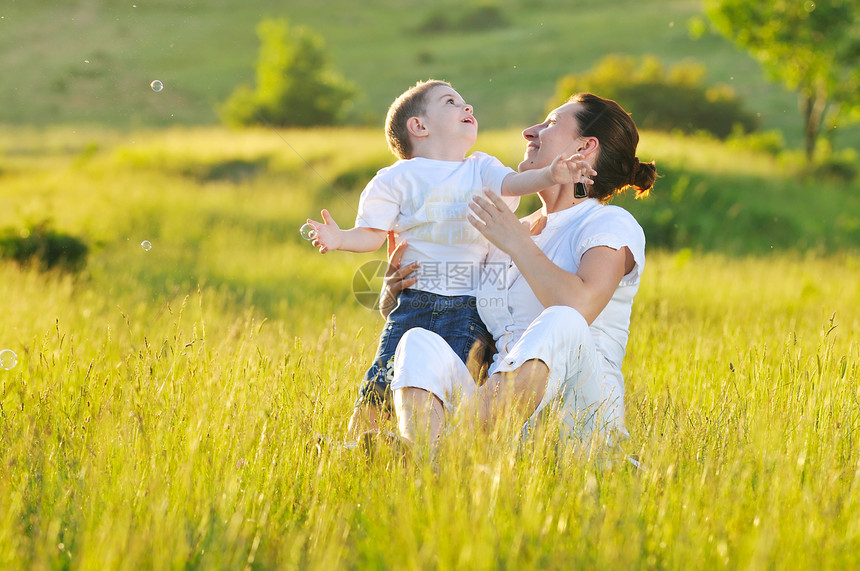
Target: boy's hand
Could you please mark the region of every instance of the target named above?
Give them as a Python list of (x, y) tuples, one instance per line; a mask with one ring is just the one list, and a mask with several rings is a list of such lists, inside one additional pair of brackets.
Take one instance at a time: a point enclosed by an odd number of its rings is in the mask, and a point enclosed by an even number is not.
[(313, 246), (318, 247), (321, 254), (324, 254), (330, 250), (337, 250), (341, 248), (342, 242), (342, 237), (340, 229), (327, 210), (324, 209), (320, 212), (324, 222), (319, 222), (309, 219), (307, 221), (314, 229), (315, 235), (312, 242)]
[(562, 155), (557, 156), (548, 168), (554, 183), (559, 184), (574, 184), (580, 182), (587, 184), (593, 184), (593, 180), (589, 177), (598, 174), (585, 159), (584, 155), (578, 153), (566, 158)]

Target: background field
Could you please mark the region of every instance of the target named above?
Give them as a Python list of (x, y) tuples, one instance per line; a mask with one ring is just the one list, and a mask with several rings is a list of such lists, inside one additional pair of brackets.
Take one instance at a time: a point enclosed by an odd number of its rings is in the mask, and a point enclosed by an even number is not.
[[(8, 80), (0, 83), (0, 123), (30, 124), (87, 123), (129, 128), (218, 123), (214, 110), (239, 83), (252, 83), (258, 43), (254, 28), (263, 17), (286, 17), (292, 24), (309, 26), (324, 36), (336, 67), (364, 93), (352, 111), (352, 121), (379, 126), (390, 101), (419, 78), (437, 77), (449, 80), (475, 105), (482, 127), (522, 127), (539, 121), (560, 76), (589, 69), (605, 54), (655, 54), (668, 64), (689, 58), (707, 65), (709, 82), (731, 84), (761, 118), (763, 129), (781, 129), (791, 147), (801, 147), (801, 124), (795, 95), (766, 81), (757, 62), (720, 37), (711, 34), (695, 41), (690, 38), (686, 23), (701, 12), (701, 0), (586, 0), (572, 4), (565, 0), (495, 0), (510, 25), (492, 29), (425, 34), (415, 31), (435, 14), (457, 15), (482, 2), (398, 0), (371, 0), (358, 4), (341, 0), (296, 0), (275, 4), (262, 0), (178, 0), (107, 1), (101, 0), (9, 1), (0, 8), (0, 69)], [(860, 147), (860, 126), (839, 132), (837, 145)], [(165, 90), (156, 95), (147, 86), (156, 78), (164, 82)]]
[[(860, 354), (860, 183), (809, 177), (794, 152), (776, 157), (706, 139), (644, 132), (639, 156), (656, 160), (662, 176), (649, 200), (619, 199), (644, 225), (650, 248), (625, 362), (629, 438), (623, 452), (638, 455), (646, 468), (635, 471), (621, 453), (556, 447), (553, 438), (538, 438), (527, 447), (511, 447), (516, 427), (501, 426), (484, 440), (460, 431), (443, 441), (437, 463), (399, 464), (384, 448), (375, 460), (339, 446), (360, 377), (374, 349), (381, 318), (358, 304), (351, 291), (355, 270), (382, 254), (319, 256), (297, 234), (303, 220), (325, 206), (348, 225), (367, 177), (391, 161), (378, 127), (230, 131), (216, 126), (213, 106), (253, 73), (255, 23), (263, 16), (285, 16), (323, 32), (341, 69), (368, 94), (353, 111), (354, 122), (377, 121), (393, 95), (420, 76), (443, 75), (474, 96), (483, 124), (477, 147), (515, 165), (523, 150), (519, 129), (538, 118), (559, 74), (586, 69), (604, 53), (655, 53), (671, 62), (690, 55), (707, 63), (712, 80), (734, 83), (769, 127), (798, 132), (793, 96), (763, 82), (757, 65), (716, 37), (690, 42), (684, 22), (699, 10), (698, 2), (498, 2), (520, 24), (462, 37), (408, 35), (427, 15), (426, 3), (373, 0), (360, 5), (293, 1), (276, 9), (263, 2), (12, 1), (0, 7), (0, 68), (11, 81), (0, 82), (0, 228), (26, 229), (43, 222), (88, 242), (89, 261), (81, 273), (48, 272), (0, 259), (0, 348), (15, 351), (18, 363), (0, 374), (0, 569), (277, 568), (857, 568), (860, 564), (860, 420), (857, 383)], [(157, 95), (147, 85), (157, 76), (167, 87)]]
[[(691, 561), (706, 568), (852, 567), (858, 564), (858, 394), (860, 265), (855, 242), (841, 244), (818, 215), (853, 223), (854, 192), (810, 182), (792, 186), (790, 166), (771, 184), (774, 158), (750, 155), (740, 164), (729, 149), (712, 142), (644, 133), (643, 146), (668, 172), (653, 198), (631, 204), (652, 229), (675, 228), (680, 241), (672, 251), (651, 247), (626, 361), (629, 453), (639, 454), (647, 469), (635, 471), (622, 457), (576, 448), (557, 450), (551, 437), (520, 451), (510, 445), (515, 428), (503, 426), (484, 441), (463, 433), (443, 441), (437, 467), (421, 462), (400, 466), (385, 450), (370, 464), (358, 452), (339, 447), (359, 378), (373, 351), (381, 319), (352, 298), (351, 281), (360, 264), (374, 255), (316, 254), (295, 231), (304, 216), (326, 203), (347, 222), (358, 198), (349, 182), (388, 157), (375, 130), (251, 131), (240, 134), (209, 128), (121, 133), (102, 129), (17, 129), (0, 136), (3, 157), (1, 226), (49, 217), (57, 228), (87, 237), (93, 250), (82, 274), (45, 273), (8, 262), (0, 263), (0, 345), (17, 353), (19, 363), (0, 377), (0, 568), (138, 568), (527, 567), (687, 568)], [(741, 214), (773, 201), (805, 230), (771, 237)], [(519, 150), (515, 130), (483, 134), (480, 145), (514, 163)], [(700, 228), (685, 218), (684, 193), (713, 205), (698, 212)], [(832, 201), (804, 203), (812, 191), (833, 193)], [(327, 434), (332, 444), (316, 449), (315, 434)], [(283, 143), (299, 147), (307, 164)], [(678, 224), (660, 224), (670, 214)]]

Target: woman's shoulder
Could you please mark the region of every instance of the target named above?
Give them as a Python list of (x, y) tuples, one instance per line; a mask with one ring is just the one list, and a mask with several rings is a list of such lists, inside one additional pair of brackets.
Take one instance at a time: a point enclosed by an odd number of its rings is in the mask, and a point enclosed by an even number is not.
[(603, 204), (597, 203), (590, 216), (597, 216), (605, 218), (613, 218), (630, 220), (635, 221), (635, 219), (631, 213), (625, 209), (619, 206), (610, 204)]
[(576, 253), (580, 256), (589, 249), (596, 246), (606, 246), (616, 249), (627, 247), (633, 255), (635, 263), (634, 270), (626, 275), (622, 281), (622, 285), (629, 285), (636, 282), (644, 267), (646, 238), (642, 227), (631, 213), (624, 208), (614, 205), (606, 205), (600, 204), (583, 223), (576, 248)]
[(589, 214), (584, 222), (585, 225), (597, 224), (603, 226), (608, 224), (621, 226), (642, 231), (641, 226), (632, 214), (624, 208), (614, 205), (598, 204)]
[(620, 206), (597, 204), (584, 218), (574, 231), (573, 242), (577, 244), (577, 249), (581, 250), (596, 245), (625, 245), (644, 248), (645, 236), (641, 226), (632, 214)]

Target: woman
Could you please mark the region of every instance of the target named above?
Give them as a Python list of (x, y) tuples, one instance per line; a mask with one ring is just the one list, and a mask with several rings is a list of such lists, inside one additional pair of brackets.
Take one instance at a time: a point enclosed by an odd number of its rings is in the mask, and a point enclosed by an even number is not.
[[(441, 432), (446, 414), (466, 402), (480, 421), (488, 421), (500, 413), (499, 403), (506, 402), (505, 415), (516, 414), (528, 428), (546, 411), (557, 410), (562, 437), (586, 438), (595, 433), (625, 435), (622, 366), (627, 342), (632, 304), (644, 264), (645, 237), (640, 226), (626, 210), (605, 204), (616, 192), (632, 186), (639, 197), (648, 193), (657, 177), (654, 163), (640, 163), (636, 156), (639, 134), (631, 118), (616, 102), (589, 94), (578, 94), (550, 113), (544, 122), (522, 131), (528, 143), (519, 171), (544, 167), (560, 154), (574, 152), (584, 155), (598, 173), (587, 188), (572, 184), (557, 185), (539, 193), (543, 208), (520, 222), (501, 200), (489, 194), (474, 198), (470, 222), (496, 247), (486, 265), (478, 298), (479, 311), (494, 339), (497, 352), (489, 369), (489, 380), (478, 388), (469, 369), (437, 334), (421, 329), (409, 330), (397, 347), (392, 386), (400, 436), (412, 442), (423, 435), (433, 441)], [(388, 287), (395, 292), (409, 285), (407, 275), (414, 267), (397, 270)]]

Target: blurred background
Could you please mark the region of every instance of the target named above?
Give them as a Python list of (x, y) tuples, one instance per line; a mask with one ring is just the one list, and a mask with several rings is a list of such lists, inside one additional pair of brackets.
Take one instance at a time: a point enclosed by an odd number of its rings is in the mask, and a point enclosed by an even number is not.
[[(826, 57), (830, 42), (844, 41), (842, 66), (855, 68), (857, 2), (797, 3), (795, 8), (752, 8), (738, 14), (732, 1), (672, 0), (586, 0), (574, 3), (557, 0), (398, 1), (370, 0), (358, 6), (350, 2), (297, 0), (275, 3), (258, 0), (148, 0), (121, 2), (102, 0), (7, 0), (0, 9), (0, 66), (6, 79), (0, 85), (0, 123), (20, 125), (93, 124), (124, 128), (219, 124), (218, 109), (240, 84), (253, 86), (261, 43), (257, 27), (265, 20), (282, 20), (289, 26), (284, 45), (309, 32), (332, 70), (356, 88), (340, 120), (352, 124), (379, 126), (389, 103), (415, 80), (433, 77), (449, 80), (474, 103), (484, 128), (519, 127), (538, 121), (565, 76), (586, 74), (611, 54), (640, 58), (649, 54), (665, 69), (682, 62), (701, 67), (695, 82), (707, 89), (720, 85), (731, 89), (761, 130), (779, 129), (790, 147), (802, 145), (804, 124), (798, 106), (798, 77), (780, 81), (780, 73), (759, 62), (779, 59), (798, 68), (798, 58), (779, 51), (779, 40)], [(833, 137), (837, 146), (858, 146), (860, 131), (845, 115)], [(767, 30), (753, 22), (773, 16), (796, 29)], [(771, 53), (758, 44), (745, 48), (737, 38), (758, 31)], [(156, 78), (166, 85), (158, 98), (146, 88)], [(830, 110), (838, 103), (834, 86), (828, 86)], [(847, 80), (849, 73), (834, 71), (832, 79)], [(812, 38), (815, 25), (823, 28), (822, 38)], [(808, 66), (836, 64), (824, 61), (803, 63)]]
[[(735, 256), (766, 255), (776, 250), (831, 253), (860, 247), (860, 200), (858, 191), (860, 10), (855, 0), (754, 5), (740, 0), (582, 0), (365, 1), (297, 0), (276, 3), (260, 0), (6, 0), (0, 8), (0, 71), (0, 256), (17, 264), (81, 275), (112, 291), (183, 291), (204, 282), (270, 311), (323, 296), (323, 303), (349, 301), (349, 276), (372, 256), (318, 256), (298, 234), (298, 226), (325, 206), (343, 226), (351, 224), (361, 189), (377, 170), (393, 162), (381, 132), (386, 108), (397, 95), (421, 78), (448, 79), (475, 108), (482, 130), (476, 147), (515, 167), (523, 152), (522, 131), (576, 91), (590, 91), (618, 100), (642, 129), (639, 158), (657, 161), (661, 177), (649, 200), (615, 199), (643, 223), (650, 247), (684, 253), (713, 251)], [(521, 205), (521, 214), (540, 205), (532, 196)]]

